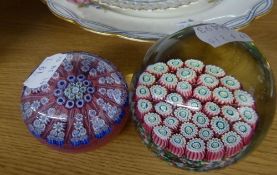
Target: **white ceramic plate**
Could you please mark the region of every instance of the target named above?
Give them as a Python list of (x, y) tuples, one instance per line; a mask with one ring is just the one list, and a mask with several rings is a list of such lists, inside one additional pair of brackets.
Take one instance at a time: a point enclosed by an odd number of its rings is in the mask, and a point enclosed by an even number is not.
[(109, 7), (93, 4), (86, 6), (79, 6), (66, 0), (46, 0), (48, 6), (53, 13), (66, 20), (75, 22), (85, 29), (96, 32), (108, 34), (112, 34), (129, 38), (145, 40), (149, 40), (158, 39), (186, 27), (202, 23), (216, 23), (224, 25), (231, 28), (239, 28), (246, 25), (258, 16), (262, 15), (271, 9), (274, 0), (219, 0), (212, 3), (207, 0), (199, 0), (198, 3), (186, 6), (182, 6), (178, 8), (154, 11), (155, 12), (147, 11), (148, 14), (140, 10), (129, 10), (109, 8)]

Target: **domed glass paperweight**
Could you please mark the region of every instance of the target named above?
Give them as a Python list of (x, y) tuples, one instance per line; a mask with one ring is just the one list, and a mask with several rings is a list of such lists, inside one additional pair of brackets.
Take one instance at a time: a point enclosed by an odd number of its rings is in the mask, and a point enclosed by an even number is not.
[(98, 56), (82, 52), (61, 53), (65, 58), (48, 82), (37, 88), (31, 88), (24, 85), (21, 99), (22, 109), (22, 113), (24, 121), (31, 133), (42, 142), (56, 149), (64, 151), (82, 151), (88, 149), (93, 149), (107, 142), (114, 136), (120, 132), (127, 120), (125, 114), (128, 110), (128, 91), (126, 83), (121, 73), (117, 71), (116, 67), (106, 60)]

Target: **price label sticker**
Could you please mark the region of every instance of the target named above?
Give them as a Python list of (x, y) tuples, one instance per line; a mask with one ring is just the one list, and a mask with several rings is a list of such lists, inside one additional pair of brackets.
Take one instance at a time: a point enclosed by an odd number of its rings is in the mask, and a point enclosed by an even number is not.
[(205, 42), (216, 48), (217, 47), (221, 46), (227, 43), (238, 41), (248, 42), (253, 40), (246, 34), (241, 32), (239, 32), (235, 31), (227, 27), (221, 25), (215, 24), (206, 24), (208, 25), (204, 25), (193, 27), (198, 38), (204, 42)]
[(46, 58), (39, 66), (29, 77), (24, 83), (24, 85), (30, 88), (38, 88), (48, 83), (48, 82), (54, 74), (63, 61), (66, 57), (66, 54), (57, 54)]

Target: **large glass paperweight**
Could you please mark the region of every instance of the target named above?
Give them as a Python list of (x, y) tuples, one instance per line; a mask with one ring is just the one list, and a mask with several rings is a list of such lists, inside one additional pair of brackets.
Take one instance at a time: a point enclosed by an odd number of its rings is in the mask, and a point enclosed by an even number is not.
[(238, 160), (255, 148), (262, 140), (270, 126), (274, 115), (275, 107), (275, 93), (274, 80), (268, 63), (253, 42), (234, 42), (215, 48), (197, 38), (192, 27), (178, 32), (160, 40), (150, 48), (145, 57), (141, 69), (134, 74), (131, 86), (131, 106), (133, 118), (136, 124), (138, 131), (146, 146), (163, 159), (180, 168), (203, 171), (227, 166)]

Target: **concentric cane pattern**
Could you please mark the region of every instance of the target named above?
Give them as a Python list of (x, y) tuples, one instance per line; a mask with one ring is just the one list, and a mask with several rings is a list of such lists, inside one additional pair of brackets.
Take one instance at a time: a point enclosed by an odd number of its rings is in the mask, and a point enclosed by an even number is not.
[[(133, 98), (135, 107), (135, 114), (134, 118), (137, 123), (145, 142), (150, 144), (151, 148), (163, 158), (172, 162), (179, 167), (186, 167), (196, 169), (210, 169), (223, 165), (219, 162), (230, 162), (251, 143), (251, 140), (257, 124), (258, 118), (255, 108), (255, 103), (254, 99), (249, 93), (242, 89), (242, 84), (235, 77), (227, 75), (223, 69), (215, 65), (206, 65), (199, 60), (191, 59), (184, 62), (180, 59), (171, 59), (165, 63), (159, 62), (148, 66), (146, 70), (140, 75), (136, 89), (136, 93)], [(156, 118), (150, 124), (148, 120), (141, 120), (144, 115), (148, 117), (150, 114)], [(147, 101), (148, 110), (139, 110), (141, 105), (140, 101)], [(138, 93), (143, 88), (144, 94)]]
[[(61, 148), (80, 148), (81, 146), (100, 142), (105, 137), (119, 127), (123, 118), (127, 105), (128, 94), (126, 84), (122, 76), (113, 65), (99, 57), (81, 52), (67, 53), (66, 58), (48, 82), (47, 84), (35, 89), (24, 87), (22, 95), (22, 110), (24, 120), (30, 131), (37, 137), (47, 142), (48, 144), (55, 145)], [(150, 93), (145, 86), (141, 86), (137, 94), (139, 98), (146, 98)], [(142, 104), (141, 111), (145, 110)]]

